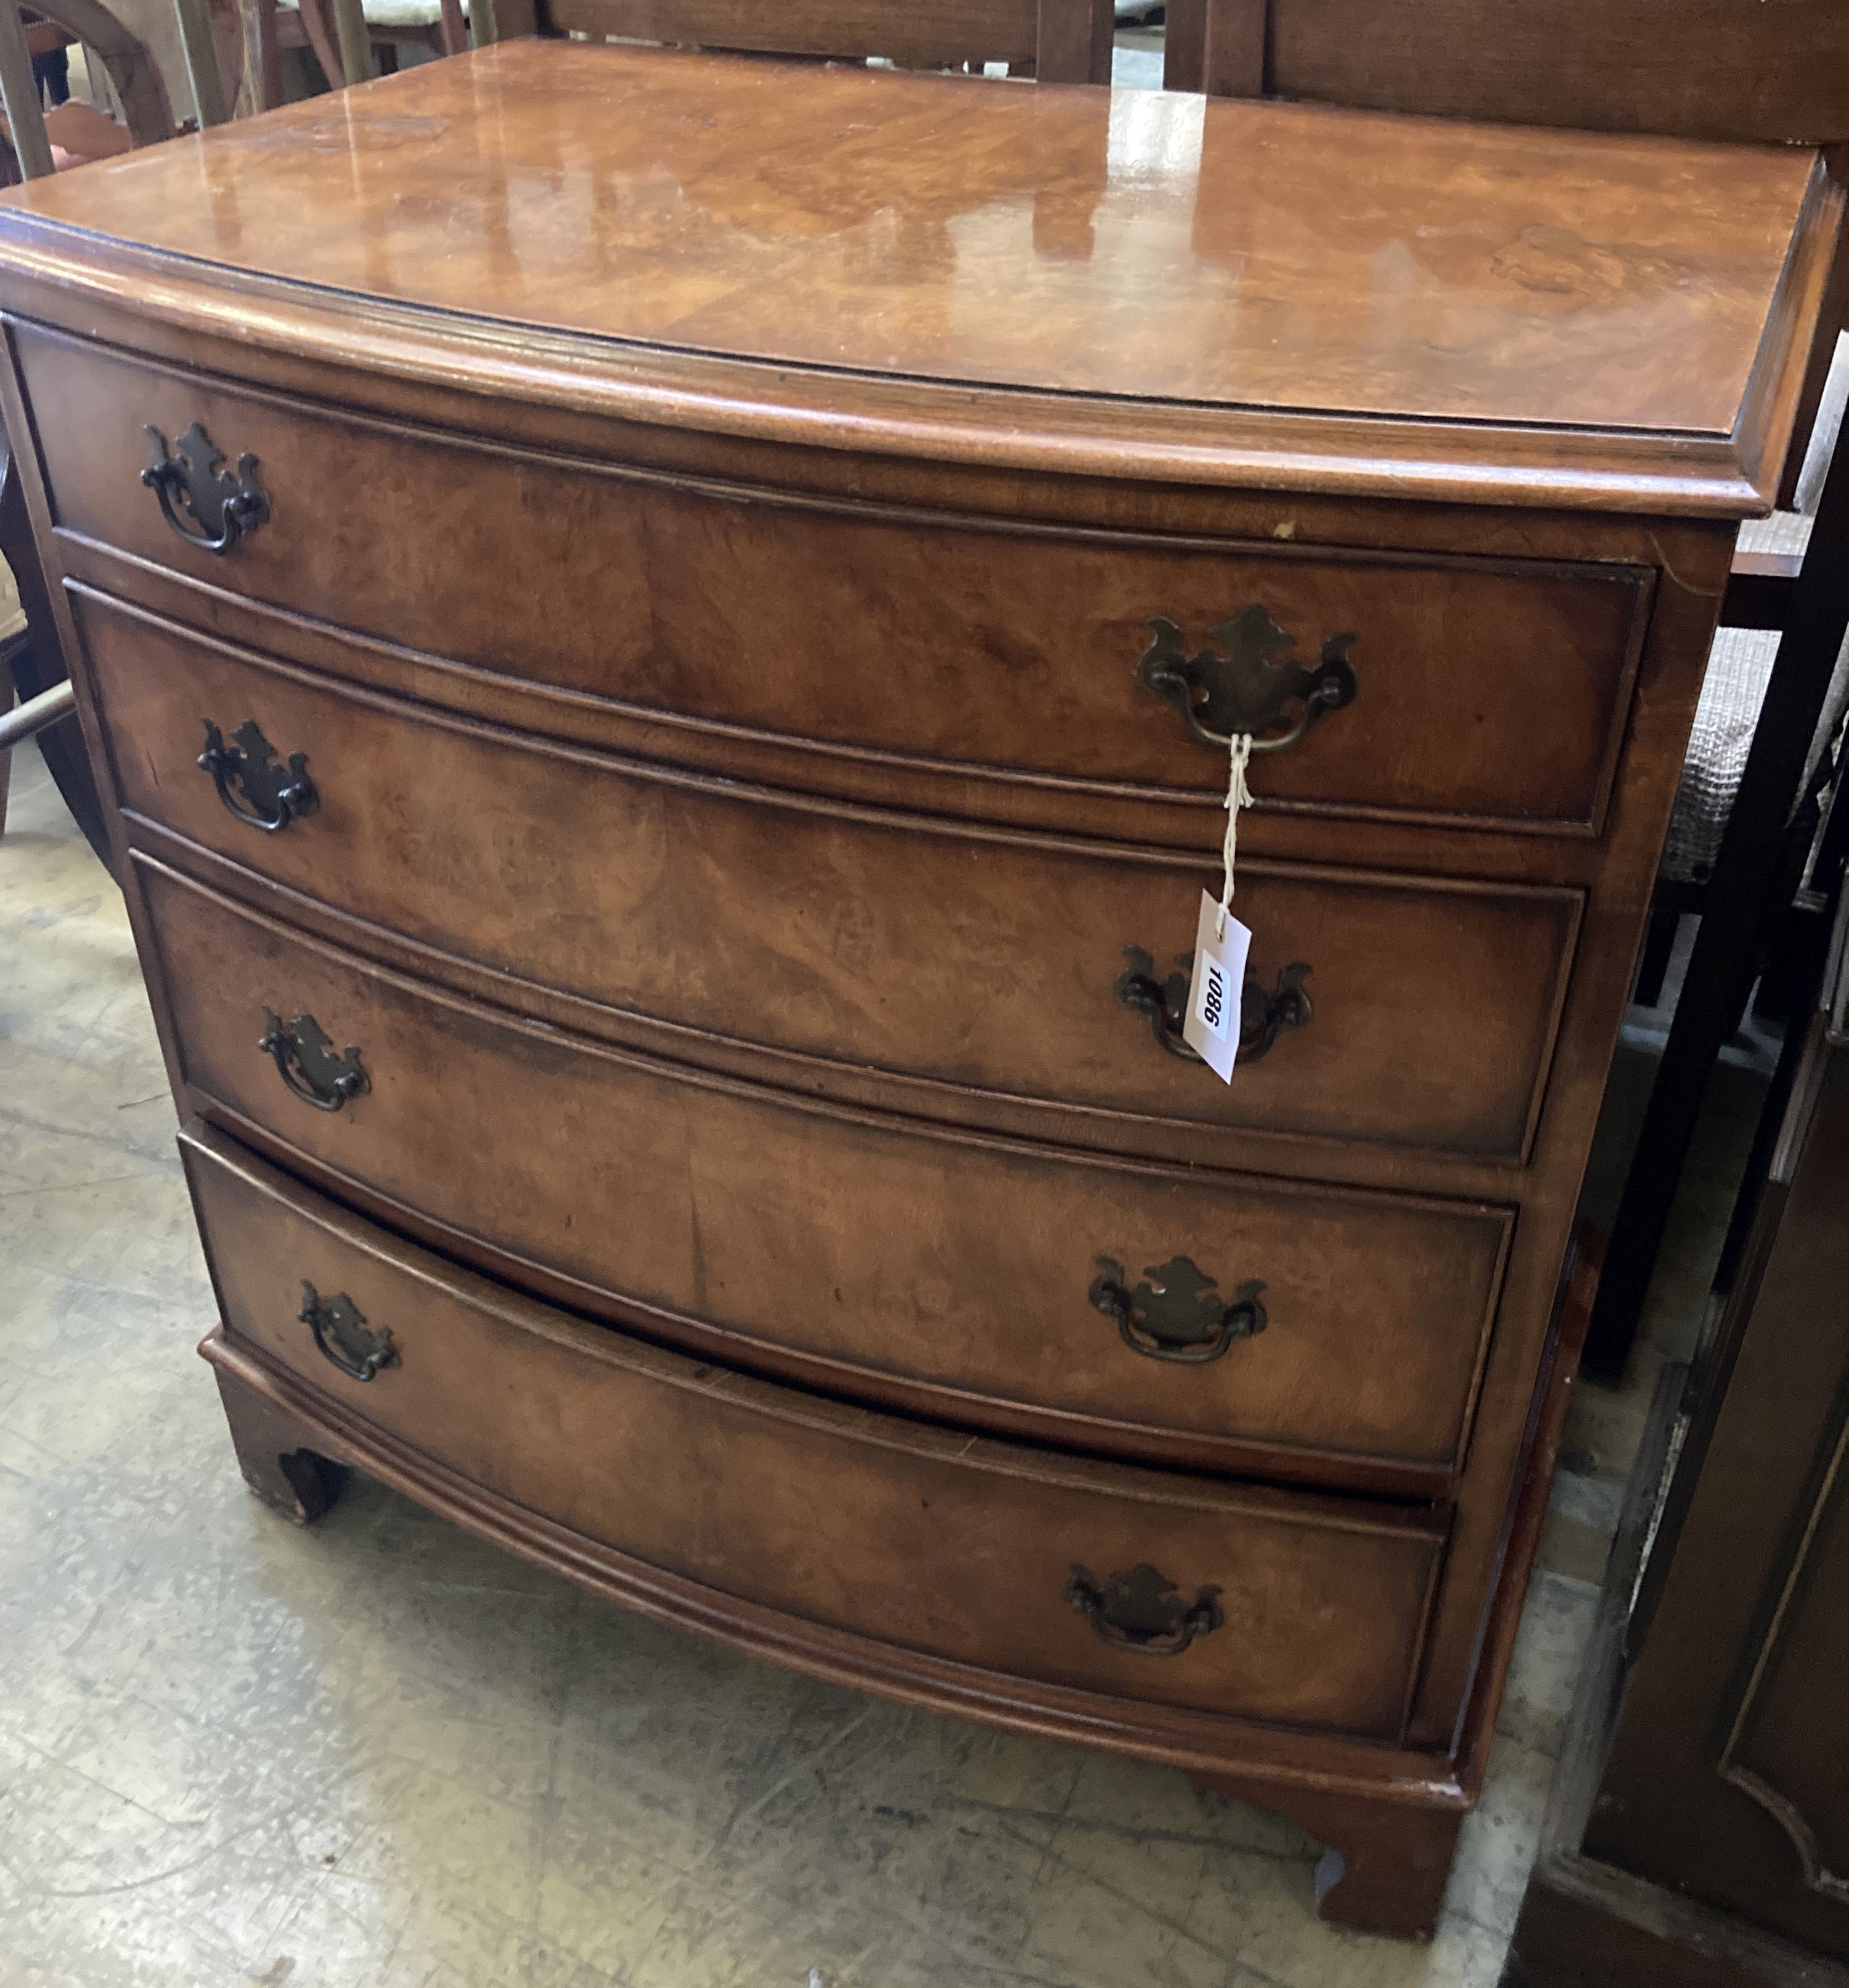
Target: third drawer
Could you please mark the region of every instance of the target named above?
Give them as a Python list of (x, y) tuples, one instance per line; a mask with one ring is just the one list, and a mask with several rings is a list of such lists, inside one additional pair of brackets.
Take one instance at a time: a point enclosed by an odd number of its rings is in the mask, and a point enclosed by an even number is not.
[(992, 1442), (742, 1377), (592, 1327), (455, 1267), (325, 1201), (206, 1128), (188, 1128), (181, 1141), (225, 1324), (216, 1353), (308, 1401), (308, 1428), (338, 1419), (363, 1457), (384, 1456), (418, 1496), (665, 1614), (876, 1689), (997, 1709), (1029, 1703), (1097, 1733), (1137, 1726), (1188, 1750), (1238, 1749), (1237, 1719), (1394, 1742), (1403, 1736), (1452, 1522), (1448, 1509), (1222, 1483)]
[(324, 944), (144, 856), (137, 859), (182, 1072), (199, 1106), (363, 1190), (454, 1255), (667, 1340), (838, 1393), (1110, 1453), (1307, 1481), (1438, 1495), (1460, 1462), (1514, 1218), (1508, 1209), (1117, 1160), (880, 1117), (662, 1063), (460, 998)]

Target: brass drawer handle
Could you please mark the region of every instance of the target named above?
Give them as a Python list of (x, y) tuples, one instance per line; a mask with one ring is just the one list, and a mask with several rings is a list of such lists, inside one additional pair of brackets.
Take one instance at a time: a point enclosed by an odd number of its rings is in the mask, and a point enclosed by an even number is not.
[(170, 529), (190, 544), (215, 554), (226, 554), (241, 537), (269, 521), (269, 502), (256, 481), (257, 458), (248, 453), (240, 455), (235, 473), (225, 468), (225, 459), (195, 421), (179, 437), (171, 455), (164, 434), (152, 424), (144, 428), (150, 444), (150, 461), (139, 479), (155, 493)]
[[(212, 776), (221, 803), (237, 819), (270, 833), (279, 831), (318, 807), (318, 792), (306, 773), (306, 756), (299, 752), (290, 755), (286, 769), (274, 764), (275, 752), (254, 720), (245, 719), (228, 745), (215, 722), (205, 718), (205, 746), (197, 763)], [(234, 789), (242, 793), (246, 804), (241, 806), (233, 796)]]
[(382, 1371), (400, 1365), (400, 1357), (389, 1328), (371, 1329), (352, 1300), (344, 1293), (323, 1300), (311, 1282), (303, 1280), (303, 1302), (299, 1317), (309, 1327), (319, 1350), (330, 1363), (356, 1381), (369, 1383)]
[(285, 1026), (273, 1009), (265, 1008), (265, 1030), (258, 1046), (272, 1058), (283, 1082), (293, 1094), (319, 1111), (338, 1111), (350, 1100), (370, 1092), (370, 1079), (361, 1064), (359, 1046), (350, 1043), (339, 1056), (333, 1053), (331, 1040), (312, 1016), (304, 1013)]
[(1090, 1287), (1088, 1300), (1097, 1310), (1117, 1320), (1125, 1345), (1148, 1357), (1183, 1364), (1205, 1364), (1221, 1357), (1235, 1341), (1262, 1334), (1269, 1321), (1259, 1297), (1266, 1287), (1262, 1280), (1249, 1280), (1239, 1284), (1229, 1303), (1219, 1290), (1216, 1279), (1202, 1272), (1190, 1259), (1179, 1255), (1162, 1266), (1145, 1268), (1141, 1281), (1131, 1288), (1123, 1265), (1105, 1256), (1095, 1259), (1100, 1274)]
[(1218, 1587), (1203, 1586), (1190, 1603), (1156, 1567), (1143, 1562), (1127, 1573), (1115, 1573), (1102, 1583), (1084, 1566), (1075, 1564), (1063, 1592), (1066, 1603), (1088, 1621), (1100, 1638), (1118, 1649), (1154, 1656), (1175, 1656), (1185, 1652), (1196, 1638), (1221, 1628), (1225, 1620)]
[[(1167, 1052), (1184, 1060), (1200, 1062), (1198, 1054), (1185, 1041), (1183, 1032), (1192, 978), (1192, 954), (1179, 955), (1175, 969), (1161, 981), (1156, 979), (1153, 957), (1141, 948), (1127, 945), (1122, 952), (1127, 966), (1113, 986), (1113, 997), (1128, 1010), (1149, 1017), (1155, 1040)], [(1313, 969), (1300, 962), (1280, 969), (1274, 989), (1268, 992), (1258, 977), (1248, 972), (1242, 988), (1241, 1032), (1235, 1064), (1249, 1064), (1266, 1056), (1283, 1029), (1303, 1029), (1313, 1018), (1313, 1009), (1304, 984)]]
[[(1163, 616), (1148, 620), (1154, 638), (1138, 662), (1137, 675), (1143, 686), (1179, 710), (1195, 739), (1225, 748), (1239, 735), (1251, 734), (1255, 753), (1282, 749), (1296, 742), (1320, 712), (1341, 708), (1354, 701), (1358, 685), (1347, 650), (1358, 637), (1351, 631), (1328, 637), (1315, 668), (1306, 668), (1289, 654), (1296, 644), (1262, 606), (1254, 604), (1209, 631), (1208, 640), (1230, 654), (1207, 646), (1190, 656), (1185, 649), (1181, 627)], [(1289, 714), (1293, 702), (1302, 707), (1293, 721)]]

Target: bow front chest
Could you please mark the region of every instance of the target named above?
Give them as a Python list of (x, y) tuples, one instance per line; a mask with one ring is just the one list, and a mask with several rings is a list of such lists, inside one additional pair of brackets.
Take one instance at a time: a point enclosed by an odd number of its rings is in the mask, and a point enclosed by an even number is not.
[[(1327, 1843), (1323, 1909), (1357, 1925), (1428, 1929), (1484, 1760), (1574, 1361), (1572, 1215), (1736, 529), (1777, 475), (1838, 218), (1811, 155), (1501, 130), (1304, 109), (529, 42), (502, 46), (26, 187), (0, 205), (4, 397), (168, 1060), (220, 1316), (206, 1341), (245, 1475), (272, 1503), (312, 1519), (348, 1464), (634, 1608), (816, 1673), (934, 1707), (1146, 1756), (1296, 1816)], [(1228, 1083), (1183, 1040), (1198, 908), (1219, 888), (1231, 739), (1252, 740), (1233, 908), (1252, 932)]]

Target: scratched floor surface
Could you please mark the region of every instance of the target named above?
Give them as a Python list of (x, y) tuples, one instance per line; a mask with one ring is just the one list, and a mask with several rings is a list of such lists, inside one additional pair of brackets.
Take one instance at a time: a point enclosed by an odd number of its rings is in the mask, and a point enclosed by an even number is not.
[[(316, 1529), (295, 1530), (248, 1496), (232, 1462), (208, 1371), (192, 1354), (211, 1303), (172, 1143), (172, 1114), (120, 899), (25, 751), (0, 851), (0, 1988), (1493, 1988), (1519, 1897), (1636, 1419), (1634, 1401), (1608, 1396), (1587, 1405), (1518, 1649), (1484, 1804), (1468, 1825), (1438, 1938), (1425, 1950), (1330, 1932), (1312, 1916), (1310, 1841), (1282, 1821), (1198, 1794), (1180, 1774), (977, 1728), (800, 1679), (634, 1618), (495, 1552), (364, 1482)], [(1686, 1256), (1682, 1307), (1699, 1307), (1701, 1253), (1725, 1197), (1722, 1168)]]

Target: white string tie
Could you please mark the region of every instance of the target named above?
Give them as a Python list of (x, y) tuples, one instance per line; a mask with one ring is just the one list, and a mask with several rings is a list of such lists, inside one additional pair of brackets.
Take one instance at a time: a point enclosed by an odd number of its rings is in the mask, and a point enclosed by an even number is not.
[(1215, 934), (1216, 942), (1223, 938), (1234, 887), (1234, 869), (1239, 810), (1254, 804), (1246, 776), (1254, 742), (1252, 733), (1235, 734), (1230, 740), (1230, 770), (1225, 805), (1227, 820), (1223, 844), (1223, 884), (1215, 921)]

